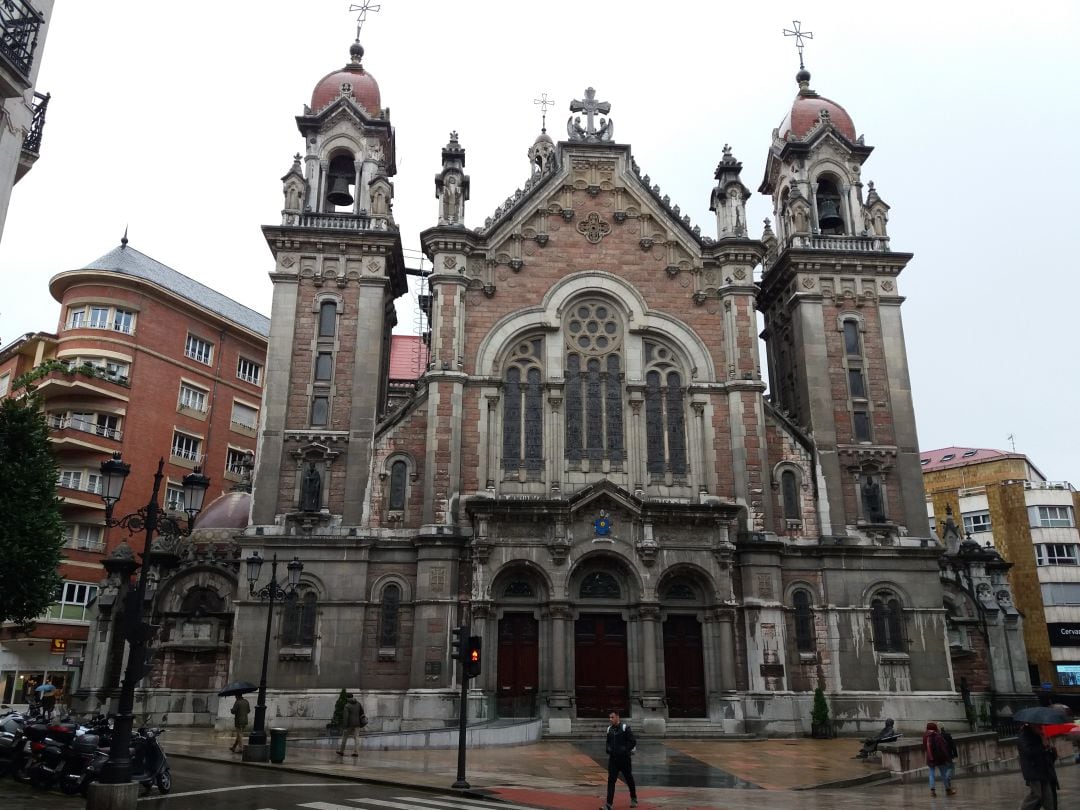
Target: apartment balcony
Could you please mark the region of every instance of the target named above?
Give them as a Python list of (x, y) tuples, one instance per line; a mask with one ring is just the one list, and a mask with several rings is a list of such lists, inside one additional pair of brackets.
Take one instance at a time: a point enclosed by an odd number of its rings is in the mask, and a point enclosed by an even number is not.
[(88, 421), (72, 417), (49, 415), (48, 423), (53, 432), (50, 437), (54, 447), (58, 451), (69, 449), (88, 450), (108, 454), (121, 450), (122, 430), (100, 426)]
[(42, 94), (35, 91), (32, 105), (33, 115), (30, 129), (24, 138), (15, 178), (16, 183), (30, 170), (39, 156), (48, 103), (51, 98), (50, 94)]
[(16, 98), (31, 88), (31, 76), (40, 30), (46, 20), (27, 0), (0, 0), (0, 98)]
[(38, 394), (46, 400), (59, 394), (67, 397), (78, 394), (128, 401), (130, 393), (130, 380), (128, 376), (113, 374), (104, 369), (87, 365), (71, 368), (57, 361), (54, 365), (40, 367), (42, 374), (36, 382)]

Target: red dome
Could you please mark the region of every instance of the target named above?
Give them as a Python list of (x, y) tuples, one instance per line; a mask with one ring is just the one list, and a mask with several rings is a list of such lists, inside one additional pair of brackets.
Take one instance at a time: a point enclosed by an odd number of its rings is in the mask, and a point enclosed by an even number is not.
[(198, 516), (195, 528), (199, 530), (212, 529), (244, 529), (250, 524), (248, 519), (252, 500), (251, 493), (240, 491), (232, 491), (222, 495), (206, 507)]
[(364, 50), (356, 42), (350, 50), (352, 62), (340, 70), (330, 73), (318, 82), (313, 92), (310, 106), (313, 113), (318, 113), (342, 95), (352, 97), (373, 118), (379, 117), (382, 109), (379, 87), (374, 77), (365, 71), (360, 61)]
[(853, 142), (857, 139), (855, 128), (851, 117), (843, 107), (809, 89), (809, 73), (804, 71), (797, 77), (800, 81), (800, 90), (789, 112), (779, 127), (779, 135), (782, 140), (787, 140), (789, 136), (797, 140), (804, 138), (817, 124), (822, 110), (827, 110), (832, 124), (849, 140)]

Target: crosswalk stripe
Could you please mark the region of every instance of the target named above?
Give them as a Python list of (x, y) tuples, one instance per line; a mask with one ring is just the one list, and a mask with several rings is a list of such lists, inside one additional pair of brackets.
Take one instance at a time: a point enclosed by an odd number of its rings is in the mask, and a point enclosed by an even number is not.
[(299, 807), (310, 808), (313, 810), (356, 810), (356, 808), (352, 806), (326, 802), (311, 802), (298, 805)]
[(455, 808), (485, 810), (535, 810), (537, 808), (500, 802), (492, 802), (456, 797), (447, 797), (439, 799), (434, 799), (422, 797), (396, 797), (405, 798), (428, 805), (434, 808), (443, 808), (449, 805)]

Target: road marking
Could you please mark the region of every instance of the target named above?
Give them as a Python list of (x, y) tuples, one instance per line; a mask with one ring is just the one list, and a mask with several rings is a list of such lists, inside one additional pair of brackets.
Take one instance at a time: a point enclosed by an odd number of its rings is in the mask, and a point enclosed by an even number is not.
[(184, 792), (175, 792), (164, 795), (155, 795), (140, 797), (137, 801), (158, 801), (198, 795), (203, 795), (243, 790), (251, 790), (272, 788), (319, 787), (342, 785), (342, 782), (321, 783), (295, 783), (268, 785), (264, 784), (256, 784), (233, 786)]
[(446, 797), (438, 800), (421, 797), (402, 797), (434, 807), (445, 808), (448, 804), (455, 808), (489, 810), (496, 808), (500, 810), (536, 810), (536, 808), (508, 803), (468, 799), (454, 796), (455, 797)]

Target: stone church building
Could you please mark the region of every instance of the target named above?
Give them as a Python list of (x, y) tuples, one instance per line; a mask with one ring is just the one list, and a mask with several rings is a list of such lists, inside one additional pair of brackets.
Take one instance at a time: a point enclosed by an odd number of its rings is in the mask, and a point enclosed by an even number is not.
[[(524, 186), (476, 227), (464, 144), (452, 132), (435, 167), (433, 220), (419, 238), (433, 269), (427, 280), (428, 360), (410, 397), (390, 397), (391, 335), (408, 274), (392, 206), (396, 163), (394, 127), (357, 42), (345, 67), (320, 79), (297, 121), (304, 148), (285, 175), (282, 223), (263, 227), (275, 265), (266, 381), (249, 524), (235, 538), (239, 560), (254, 552), (304, 563), (298, 594), (271, 616), (269, 723), (324, 726), (342, 687), (360, 694), (376, 731), (430, 727), (456, 718), (461, 672), (450, 657), (452, 627), (467, 624), (483, 641), (483, 669), (468, 692), (472, 718), (541, 717), (549, 734), (566, 734), (617, 707), (648, 733), (785, 733), (809, 731), (813, 689), (823, 686), (838, 728), (853, 733), (893, 715), (902, 727), (965, 717), (950, 654), (950, 626), (939, 562), (945, 549), (928, 527), (901, 312), (900, 274), (913, 256), (889, 243), (889, 207), (861, 174), (871, 152), (844, 107), (816, 93), (803, 69), (792, 102), (777, 88), (777, 129), (761, 131), (767, 166), (758, 190), (773, 201), (774, 216), (756, 236), (745, 219), (750, 189), (730, 148), (723, 146), (709, 205), (716, 222), (703, 234), (636, 164), (631, 143), (613, 138), (618, 103), (589, 88), (571, 104), (564, 140), (540, 133), (522, 164)], [(258, 682), (268, 613), (235, 565), (218, 589), (235, 612), (228, 677)], [(980, 649), (989, 668), (1024, 664), (992, 660), (990, 639)]]

